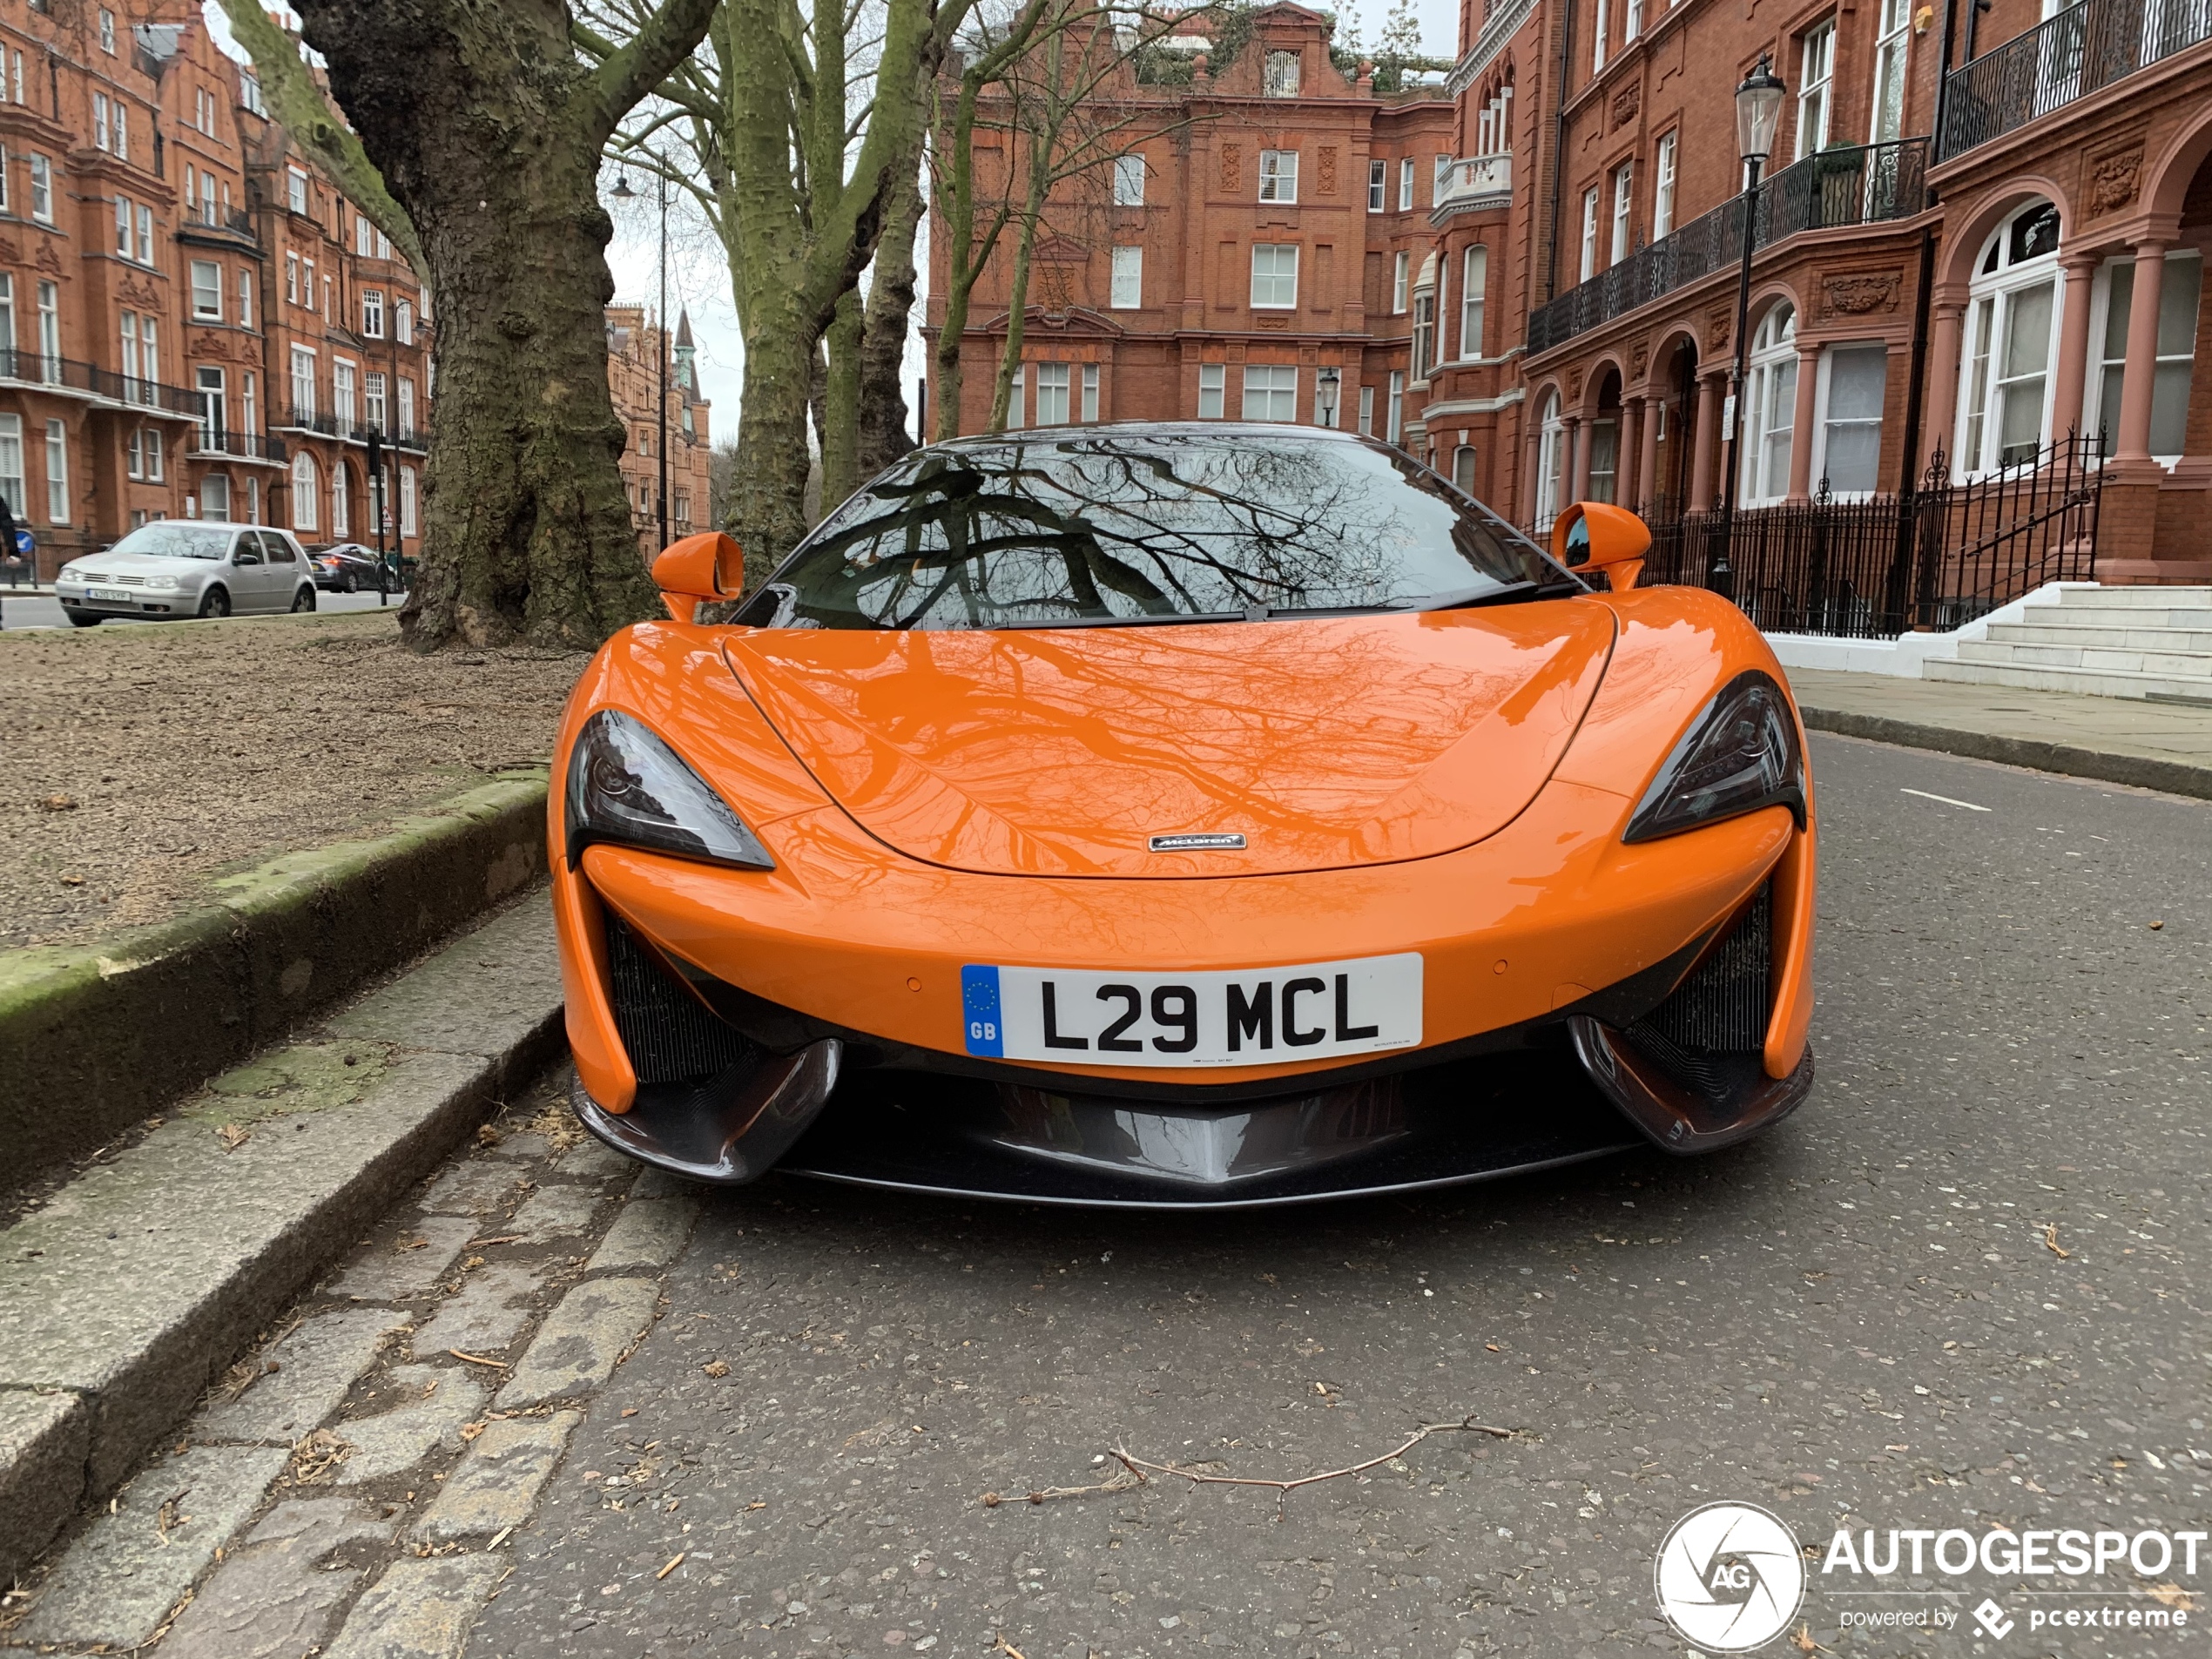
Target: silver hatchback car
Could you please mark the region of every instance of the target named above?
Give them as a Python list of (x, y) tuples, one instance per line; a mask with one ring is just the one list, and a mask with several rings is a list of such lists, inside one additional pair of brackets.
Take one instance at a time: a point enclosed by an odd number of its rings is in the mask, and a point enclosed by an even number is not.
[(213, 617), (259, 612), (314, 610), (317, 596), (313, 568), (288, 530), (219, 521), (158, 519), (131, 532), (105, 551), (71, 561), (57, 576), (55, 592), (71, 623), (91, 627), (111, 617)]

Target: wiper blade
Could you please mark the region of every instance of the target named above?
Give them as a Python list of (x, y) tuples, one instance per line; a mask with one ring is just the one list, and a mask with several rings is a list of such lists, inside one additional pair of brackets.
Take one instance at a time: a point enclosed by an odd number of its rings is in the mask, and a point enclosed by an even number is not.
[(1408, 607), (1423, 612), (1477, 608), (1491, 604), (1520, 603), (1582, 594), (1588, 590), (1578, 581), (1570, 578), (1543, 581), (1526, 580), (1516, 583), (1433, 595)]
[(1024, 630), (1051, 630), (1092, 627), (1167, 625), (1246, 620), (1247, 613), (1243, 610), (1199, 613), (1140, 613), (1133, 615), (1078, 616), (1054, 618), (1037, 618), (978, 624), (970, 631), (983, 631)]

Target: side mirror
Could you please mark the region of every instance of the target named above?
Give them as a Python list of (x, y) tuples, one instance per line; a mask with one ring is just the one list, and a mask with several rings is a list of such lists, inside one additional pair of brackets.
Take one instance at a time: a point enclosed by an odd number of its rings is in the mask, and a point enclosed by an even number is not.
[(738, 543), (725, 533), (714, 531), (698, 534), (674, 542), (652, 562), (651, 573), (673, 620), (691, 623), (700, 604), (735, 599), (743, 591), (743, 556)]
[(1637, 515), (1623, 508), (1599, 502), (1579, 502), (1569, 506), (1554, 521), (1550, 551), (1554, 560), (1571, 570), (1603, 569), (1612, 591), (1625, 591), (1635, 586), (1652, 539), (1649, 529)]

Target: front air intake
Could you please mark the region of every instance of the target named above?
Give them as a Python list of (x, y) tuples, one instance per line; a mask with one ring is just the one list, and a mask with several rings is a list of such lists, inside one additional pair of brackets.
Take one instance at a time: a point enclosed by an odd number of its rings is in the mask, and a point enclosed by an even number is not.
[(1684, 1082), (1704, 1090), (1712, 1088), (1712, 1058), (1760, 1054), (1771, 1015), (1772, 992), (1771, 883), (1763, 885), (1728, 934), (1669, 998), (1631, 1028), (1629, 1035), (1649, 1055)]
[(612, 1012), (618, 1034), (640, 1084), (686, 1081), (718, 1076), (755, 1054), (753, 1045), (740, 1033), (712, 1013), (673, 978), (639, 941), (627, 923), (610, 912), (606, 916)]

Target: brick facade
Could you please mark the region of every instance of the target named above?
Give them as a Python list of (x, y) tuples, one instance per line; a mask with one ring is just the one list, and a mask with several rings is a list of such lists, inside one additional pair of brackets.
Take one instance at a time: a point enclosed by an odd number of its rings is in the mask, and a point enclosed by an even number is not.
[[(2212, 217), (2212, 50), (2204, 10), (2153, 0), (2086, 0), (2045, 23), (2035, 3), (1824, 0), (1466, 0), (1448, 103), (1421, 91), (1386, 99), (1330, 65), (1325, 21), (1293, 5), (1263, 8), (1231, 65), (1177, 90), (1118, 84), (1114, 99), (1158, 101), (1173, 137), (1144, 145), (1149, 192), (1143, 209), (1087, 206), (1099, 189), (1055, 195), (1027, 323), (1025, 419), (1036, 420), (1037, 368), (1075, 362), (1066, 419), (1088, 418), (1079, 366), (1097, 365), (1096, 419), (1200, 415), (1200, 364), (1224, 363), (1235, 415), (1238, 365), (1291, 362), (1300, 371), (1292, 419), (1313, 421), (1313, 375), (1341, 365), (1347, 426), (1364, 386), (1380, 405), (1392, 372), (1406, 376), (1399, 441), (1521, 523), (1541, 526), (1563, 501), (1588, 494), (1661, 511), (1713, 506), (1724, 487), (1743, 217), (1733, 91), (1763, 57), (1789, 91), (1761, 193), (1737, 501), (1747, 506), (1894, 490), (1938, 459), (1952, 477), (1988, 475), (2072, 431), (2104, 435), (2106, 503), (2098, 570), (2103, 580), (2212, 580), (2212, 393), (2193, 363), (2212, 326), (2198, 300)], [(1298, 310), (1278, 318), (1249, 306), (1250, 244), (1279, 238), (1302, 246)], [(981, 426), (1007, 291), (1001, 268), (995, 314), (981, 290), (968, 341), (962, 429)], [(1257, 152), (1280, 146), (1299, 152), (1301, 202), (1286, 212), (1259, 201)], [(1144, 246), (1142, 305), (1111, 304), (1111, 247)], [(1262, 97), (1268, 53), (1300, 54), (1301, 97)], [(1352, 214), (1372, 158), (1386, 160), (1390, 212)], [(1397, 212), (1397, 158), (1414, 155), (1417, 212)], [(1413, 275), (1407, 314), (1386, 305), (1399, 254)], [(2156, 255), (2162, 309), (2130, 306)], [(1433, 309), (1427, 358), (1413, 361), (1411, 316)], [(1428, 155), (1458, 158), (1440, 192)]]
[(641, 304), (615, 304), (606, 308), (610, 385), (614, 410), (629, 434), (619, 463), (642, 556), (649, 559), (662, 549), (658, 504), (661, 488), (660, 422), (656, 409), (665, 373), (667, 443), (668, 536), (672, 541), (709, 527), (710, 473), (711, 454), (711, 402), (698, 395), (693, 345), (687, 315), (681, 314), (672, 343)]

